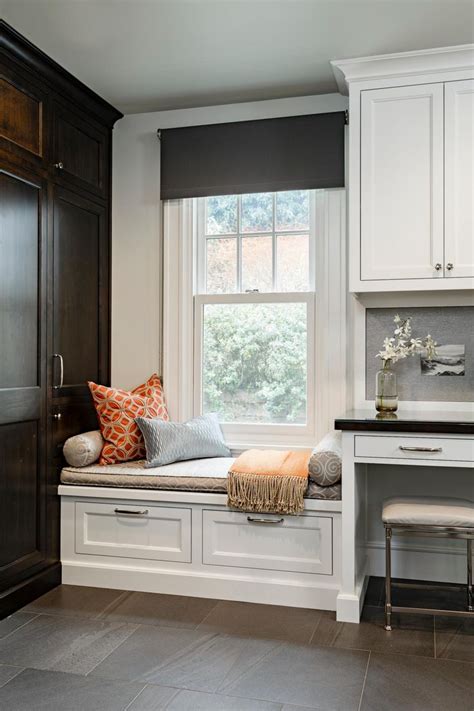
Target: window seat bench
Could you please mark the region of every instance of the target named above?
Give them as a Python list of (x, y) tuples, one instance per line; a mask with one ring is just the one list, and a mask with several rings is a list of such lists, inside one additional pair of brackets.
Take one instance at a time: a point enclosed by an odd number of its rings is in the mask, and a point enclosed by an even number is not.
[[(313, 483), (309, 485), (303, 513), (298, 516), (239, 512), (227, 507), (226, 475), (233, 458), (217, 458), (181, 462), (154, 470), (146, 469), (142, 461), (103, 466), (95, 464), (79, 468), (67, 466), (62, 470), (59, 492), (61, 499), (61, 555), (63, 583), (70, 584), (233, 600), (331, 610), (335, 610), (341, 575), (341, 514), (340, 485), (321, 487)], [(320, 498), (326, 489), (326, 498)]]

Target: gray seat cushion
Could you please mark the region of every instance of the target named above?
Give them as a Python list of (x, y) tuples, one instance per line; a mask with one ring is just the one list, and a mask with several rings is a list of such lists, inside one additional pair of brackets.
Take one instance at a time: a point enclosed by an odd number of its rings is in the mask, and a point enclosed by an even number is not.
[(387, 500), (383, 503), (382, 519), (384, 523), (388, 524), (455, 527), (474, 528), (474, 503), (467, 500), (452, 498), (420, 497), (395, 497)]
[[(61, 483), (66, 484), (120, 488), (133, 488), (221, 493), (227, 493), (227, 474), (235, 458), (231, 457), (219, 457), (179, 462), (152, 469), (146, 469), (144, 460), (108, 465), (92, 465), (80, 468), (64, 467), (61, 473)], [(336, 500), (341, 499), (341, 485), (322, 487), (310, 481), (305, 498)]]

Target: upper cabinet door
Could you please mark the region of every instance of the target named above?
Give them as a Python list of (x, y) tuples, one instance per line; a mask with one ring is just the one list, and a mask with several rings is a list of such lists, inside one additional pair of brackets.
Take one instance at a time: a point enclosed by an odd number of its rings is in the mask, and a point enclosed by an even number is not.
[(108, 131), (82, 118), (80, 114), (66, 110), (62, 106), (56, 105), (55, 110), (52, 170), (55, 181), (62, 184), (81, 188), (105, 198), (108, 191), (108, 160)]
[(432, 280), (443, 276), (443, 83), (368, 90), (361, 92), (361, 177), (360, 272), (362, 281), (379, 280)]
[(450, 279), (458, 277), (474, 277), (474, 80), (449, 82), (445, 84), (445, 262), (446, 274)]
[(33, 82), (14, 69), (4, 61), (0, 61), (0, 148), (6, 151), (9, 155), (9, 159), (21, 165), (29, 164), (40, 168), (45, 160), (47, 153), (48, 103), (46, 94), (37, 82)]

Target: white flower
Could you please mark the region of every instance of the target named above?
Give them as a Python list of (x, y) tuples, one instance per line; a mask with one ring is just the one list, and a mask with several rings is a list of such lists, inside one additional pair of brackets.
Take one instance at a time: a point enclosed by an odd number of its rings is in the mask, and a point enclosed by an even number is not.
[(383, 349), (375, 356), (380, 358), (385, 362), (390, 361), (394, 363), (409, 356), (413, 356), (418, 353), (426, 349), (427, 355), (429, 359), (436, 353), (436, 343), (429, 333), (425, 339), (418, 338), (411, 338), (412, 331), (411, 320), (411, 316), (403, 320), (397, 313), (394, 318), (394, 321), (397, 326), (394, 331), (396, 337), (386, 337), (383, 342)]

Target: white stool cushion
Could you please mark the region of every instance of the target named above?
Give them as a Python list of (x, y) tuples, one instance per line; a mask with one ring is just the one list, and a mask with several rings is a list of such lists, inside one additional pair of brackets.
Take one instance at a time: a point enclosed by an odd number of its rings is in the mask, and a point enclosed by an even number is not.
[(395, 497), (385, 501), (383, 505), (382, 519), (384, 523), (391, 524), (437, 526), (474, 528), (474, 503), (467, 500), (452, 498), (418, 497)]

